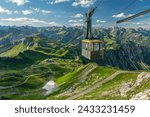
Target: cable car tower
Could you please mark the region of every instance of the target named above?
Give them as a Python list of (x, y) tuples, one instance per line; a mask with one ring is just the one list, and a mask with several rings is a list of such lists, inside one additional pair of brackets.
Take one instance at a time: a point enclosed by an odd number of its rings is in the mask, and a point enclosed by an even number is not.
[(103, 45), (103, 41), (97, 38), (94, 38), (93, 34), (92, 33), (92, 17), (97, 8), (98, 7), (93, 7), (93, 8), (89, 10), (86, 14), (86, 33), (85, 38), (86, 39), (82, 40), (82, 56), (90, 60), (98, 63), (102, 63), (103, 61), (104, 56)]

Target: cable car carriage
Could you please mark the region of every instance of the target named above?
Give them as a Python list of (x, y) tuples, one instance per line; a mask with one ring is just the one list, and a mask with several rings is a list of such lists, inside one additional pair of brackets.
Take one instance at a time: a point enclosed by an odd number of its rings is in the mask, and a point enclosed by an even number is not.
[(97, 7), (95, 7), (93, 8), (86, 13), (86, 39), (84, 40), (82, 40), (82, 56), (90, 60), (95, 62), (102, 63), (104, 56), (103, 45), (103, 41), (99, 39), (94, 38), (92, 34), (92, 17)]

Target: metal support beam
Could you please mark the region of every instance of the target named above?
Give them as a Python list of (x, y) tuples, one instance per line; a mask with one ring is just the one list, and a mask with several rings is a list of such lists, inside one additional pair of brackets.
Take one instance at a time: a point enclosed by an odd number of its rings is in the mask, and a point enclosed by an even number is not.
[(86, 29), (87, 27), (86, 35), (86, 39), (92, 39), (93, 38), (92, 31), (92, 17), (97, 7), (95, 7), (93, 8), (86, 13), (86, 25), (87, 23)]
[(150, 13), (150, 9), (146, 10), (142, 12), (136, 14), (126, 18), (118, 21), (115, 23), (121, 23), (126, 22), (137, 17), (141, 16), (145, 14)]

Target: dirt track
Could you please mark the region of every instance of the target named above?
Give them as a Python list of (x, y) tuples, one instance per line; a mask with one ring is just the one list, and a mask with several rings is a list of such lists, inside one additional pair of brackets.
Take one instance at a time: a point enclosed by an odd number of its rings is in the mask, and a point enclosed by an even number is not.
[(101, 85), (113, 79), (118, 75), (122, 73), (139, 73), (137, 72), (123, 71), (118, 71), (116, 72), (107, 78), (103, 80), (98, 82), (89, 88), (81, 92), (79, 92), (79, 93), (72, 96), (66, 99), (67, 100), (73, 100), (82, 96), (96, 89), (101, 86), (103, 86)]

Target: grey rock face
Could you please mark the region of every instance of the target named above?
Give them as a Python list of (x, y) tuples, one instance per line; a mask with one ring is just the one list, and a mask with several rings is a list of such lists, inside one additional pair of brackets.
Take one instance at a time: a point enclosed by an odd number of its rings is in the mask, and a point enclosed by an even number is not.
[[(134, 91), (136, 87), (143, 85), (142, 84), (142, 82), (148, 82), (146, 81), (150, 80), (150, 73), (144, 72), (142, 72), (142, 73), (138, 75), (137, 80), (136, 79), (135, 83), (131, 82), (127, 82), (126, 84), (126, 82), (122, 83), (121, 87), (120, 88), (120, 93), (122, 97), (127, 97), (127, 93), (130, 91)], [(132, 96), (131, 99), (132, 100), (150, 100), (150, 89), (146, 89), (148, 90), (145, 90)]]

